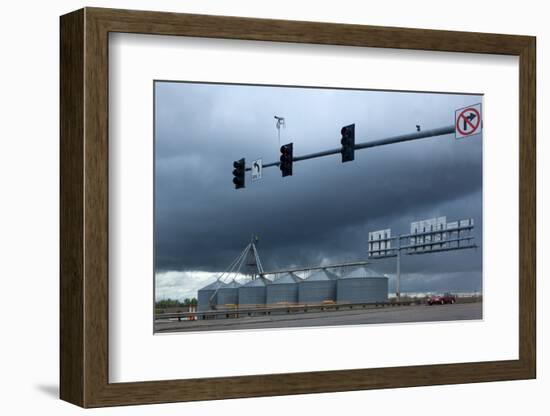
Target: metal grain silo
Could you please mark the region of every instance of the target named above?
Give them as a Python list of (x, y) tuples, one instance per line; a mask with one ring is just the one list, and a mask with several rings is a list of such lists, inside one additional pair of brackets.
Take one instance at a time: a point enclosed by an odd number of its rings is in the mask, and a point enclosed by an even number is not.
[(262, 276), (250, 281), (244, 285), (239, 288), (239, 307), (248, 306), (265, 306), (266, 302), (266, 287), (272, 282), (266, 278)]
[(337, 291), (336, 295), (337, 303), (359, 303), (386, 302), (388, 299), (388, 278), (383, 276), (382, 274), (366, 268), (359, 268), (337, 279)]
[(298, 283), (302, 280), (293, 273), (285, 273), (266, 287), (266, 303), (269, 305), (274, 305), (278, 303), (287, 303), (294, 304), (298, 303)]
[(336, 301), (336, 281), (338, 277), (333, 273), (325, 269), (315, 271), (306, 279), (299, 282), (299, 304), (305, 304), (320, 303), (328, 301)]
[(221, 281), (215, 281), (198, 290), (197, 301), (197, 311), (207, 311), (212, 309), (212, 305), (217, 305), (217, 296), (220, 289), (227, 285), (227, 284)]
[(223, 287), (219, 289), (217, 293), (216, 304), (217, 306), (222, 308), (228, 305), (234, 306), (239, 303), (239, 293), (238, 291), (241, 285), (233, 279), (231, 282), (227, 284)]

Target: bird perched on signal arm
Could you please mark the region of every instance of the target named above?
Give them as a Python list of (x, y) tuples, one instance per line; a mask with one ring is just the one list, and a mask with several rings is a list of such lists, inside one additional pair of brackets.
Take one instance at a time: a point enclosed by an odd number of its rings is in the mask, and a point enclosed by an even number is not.
[(416, 125), (416, 129), (418, 133), (419, 132), (421, 131), (421, 126), (420, 125)]

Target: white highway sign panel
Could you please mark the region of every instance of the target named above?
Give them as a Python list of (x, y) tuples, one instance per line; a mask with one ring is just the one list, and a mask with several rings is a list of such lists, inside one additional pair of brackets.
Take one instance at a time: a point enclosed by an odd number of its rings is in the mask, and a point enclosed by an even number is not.
[(263, 167), (262, 162), (262, 158), (252, 161), (251, 171), (252, 173), (252, 181), (254, 181), (258, 180), (262, 178), (262, 169)]

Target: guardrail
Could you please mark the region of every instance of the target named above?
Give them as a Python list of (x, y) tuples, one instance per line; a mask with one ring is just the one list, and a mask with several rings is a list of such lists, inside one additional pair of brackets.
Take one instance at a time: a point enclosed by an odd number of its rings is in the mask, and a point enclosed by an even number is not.
[(420, 300), (409, 300), (399, 302), (395, 301), (383, 302), (361, 303), (350, 303), (316, 304), (286, 305), (267, 307), (253, 307), (239, 308), (239, 307), (193, 312), (169, 313), (155, 314), (155, 320), (170, 319), (186, 320), (223, 318), (227, 319), (254, 316), (263, 315), (272, 315), (328, 311), (334, 311), (356, 309), (368, 309), (384, 307), (392, 307), (418, 305), (424, 303)]

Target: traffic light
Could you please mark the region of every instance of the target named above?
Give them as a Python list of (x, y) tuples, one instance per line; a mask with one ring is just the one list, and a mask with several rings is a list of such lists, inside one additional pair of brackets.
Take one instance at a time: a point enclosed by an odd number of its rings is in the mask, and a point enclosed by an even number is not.
[(282, 173), (282, 177), (288, 176), (292, 176), (293, 158), (293, 143), (282, 145), (280, 149), (281, 154), (280, 159), (280, 163), (279, 167)]
[(342, 137), (341, 140), (342, 147), (341, 151), (342, 157), (342, 162), (354, 161), (355, 141), (355, 126), (356, 125), (352, 124), (347, 126), (342, 127), (341, 132)]
[(241, 159), (233, 162), (233, 168), (234, 166), (233, 175), (233, 182), (235, 186), (235, 189), (245, 188), (245, 159), (243, 158)]

